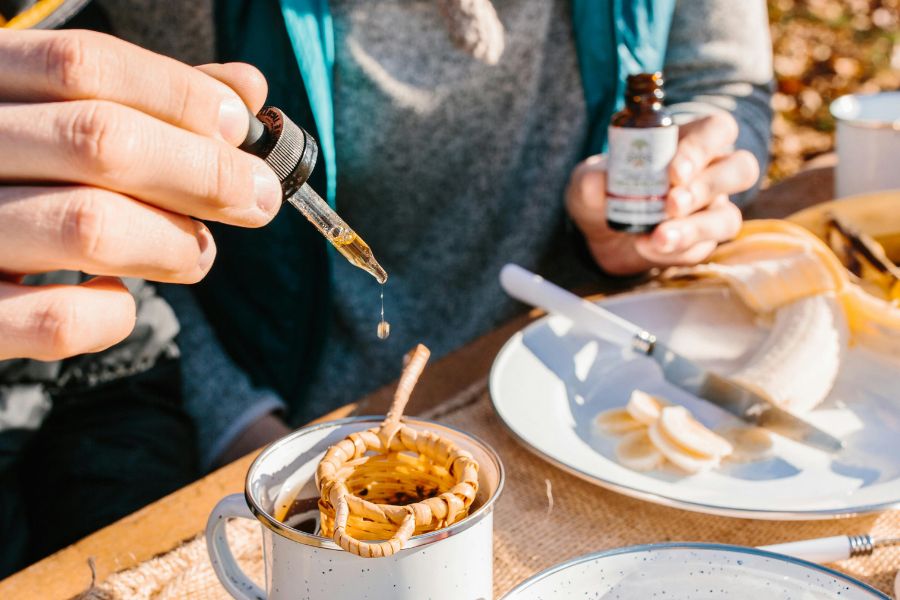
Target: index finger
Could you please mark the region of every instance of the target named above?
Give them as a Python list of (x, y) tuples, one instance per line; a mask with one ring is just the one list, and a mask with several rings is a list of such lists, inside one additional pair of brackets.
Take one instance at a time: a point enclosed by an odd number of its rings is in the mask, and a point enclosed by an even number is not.
[(702, 171), (708, 164), (728, 150), (736, 141), (738, 134), (738, 125), (730, 113), (719, 111), (680, 126), (679, 131), (679, 141), (676, 153), (670, 164), (671, 185), (676, 186), (687, 184), (697, 173)]
[(88, 31), (9, 31), (0, 35), (0, 101), (45, 102), (68, 100), (106, 100), (125, 105), (184, 129), (207, 136), (218, 137), (236, 145), (242, 141), (249, 125), (247, 110), (239, 95), (221, 81), (185, 64), (107, 35)]

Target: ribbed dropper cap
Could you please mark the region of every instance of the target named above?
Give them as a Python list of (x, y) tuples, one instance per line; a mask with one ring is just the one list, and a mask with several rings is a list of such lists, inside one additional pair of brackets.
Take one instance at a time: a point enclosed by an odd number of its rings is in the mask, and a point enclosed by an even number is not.
[(262, 158), (276, 173), (282, 185), (285, 198), (291, 196), (308, 180), (316, 163), (318, 148), (315, 139), (307, 132), (292, 121), (277, 107), (264, 107), (256, 116), (251, 114), (249, 132), (239, 148)]

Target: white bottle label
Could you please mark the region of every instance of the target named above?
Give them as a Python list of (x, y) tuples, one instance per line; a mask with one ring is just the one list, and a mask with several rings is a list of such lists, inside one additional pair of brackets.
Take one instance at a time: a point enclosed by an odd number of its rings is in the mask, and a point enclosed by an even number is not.
[(678, 127), (673, 125), (664, 127), (638, 128), (609, 127), (609, 145), (607, 179), (607, 218), (614, 222), (639, 225), (650, 225), (658, 223), (665, 219), (665, 200), (669, 186), (668, 167), (676, 152), (678, 139)]

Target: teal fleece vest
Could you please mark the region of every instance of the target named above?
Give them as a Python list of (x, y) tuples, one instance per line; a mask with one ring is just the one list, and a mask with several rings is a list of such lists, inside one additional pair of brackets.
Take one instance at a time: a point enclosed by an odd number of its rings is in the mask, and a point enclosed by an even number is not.
[[(290, 402), (302, 394), (309, 373), (314, 369), (328, 319), (328, 271), (325, 241), (293, 210), (282, 210), (272, 224), (259, 231), (214, 227), (220, 254), (211, 273), (198, 289), (198, 297), (224, 347), (257, 384), (272, 388)], [(219, 60), (248, 62), (260, 68), (269, 82), (269, 104), (277, 105), (317, 138), (321, 156), (310, 183), (334, 205), (337, 177), (335, 151), (333, 99), (334, 33), (327, 0), (216, 0)], [(675, 0), (572, 0), (573, 27), (589, 118), (589, 134), (584, 156), (604, 151), (609, 118), (621, 105), (625, 75), (662, 69)]]

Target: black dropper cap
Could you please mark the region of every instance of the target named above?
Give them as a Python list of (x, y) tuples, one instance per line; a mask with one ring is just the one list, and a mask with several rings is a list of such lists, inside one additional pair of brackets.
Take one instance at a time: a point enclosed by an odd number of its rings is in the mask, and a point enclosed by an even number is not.
[(265, 107), (256, 115), (250, 114), (250, 124), (246, 138), (239, 148), (262, 158), (273, 170), (280, 180), (285, 198), (290, 197), (308, 180), (316, 163), (318, 148), (315, 139), (307, 132), (288, 118), (279, 108)]

